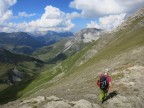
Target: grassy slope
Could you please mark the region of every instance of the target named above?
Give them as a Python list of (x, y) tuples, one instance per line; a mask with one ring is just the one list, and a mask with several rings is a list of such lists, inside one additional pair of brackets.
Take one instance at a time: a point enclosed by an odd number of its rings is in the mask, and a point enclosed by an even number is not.
[(0, 102), (3, 102), (9, 100), (9, 102), (12, 98), (12, 100), (17, 98), (16, 93), (17, 95), (17, 92), (23, 89), (32, 81), (34, 76), (39, 74), (38, 71), (43, 64), (42, 61), (39, 60), (32, 57), (30, 57), (26, 55), (15, 54), (10, 52), (6, 50), (4, 50), (4, 57), (8, 59), (0, 61), (0, 79), (4, 79), (8, 77), (8, 72), (15, 67), (20, 71), (25, 73), (25, 81), (19, 84), (17, 84), (13, 86), (11, 86), (11, 87), (5, 84), (0, 84)]
[(138, 19), (130, 25), (129, 26), (126, 30), (122, 30), (118, 32), (116, 32), (114, 41), (112, 41), (105, 46), (107, 47), (105, 47), (101, 50), (91, 59), (86, 63), (83, 66), (83, 67), (92, 65), (92, 64), (104, 59), (110, 59), (120, 54), (137, 46), (139, 46), (144, 45), (144, 27), (138, 28), (140, 29), (133, 30), (133, 27), (142, 19), (144, 18), (139, 18), (141, 19)]
[(62, 65), (66, 71), (67, 72), (71, 73), (79, 71), (81, 72), (86, 68), (94, 64), (97, 64), (99, 61), (107, 59), (110, 59), (114, 57), (131, 49), (137, 46), (139, 46), (144, 45), (144, 27), (138, 28), (140, 29), (133, 30), (133, 27), (138, 23), (144, 18), (139, 18), (130, 25), (129, 25), (127, 29), (116, 32), (114, 36), (111, 41), (112, 42), (107, 43), (107, 45), (103, 48), (93, 57), (87, 62), (79, 67), (75, 66), (76, 61), (77, 61), (89, 50), (91, 50), (92, 46), (98, 43), (97, 41), (94, 43), (88, 46), (84, 49), (81, 51), (77, 53), (73, 56), (69, 58), (62, 63)]
[(6, 72), (10, 69), (14, 67), (14, 65), (5, 63), (0, 63), (0, 78), (4, 77)]
[(33, 51), (33, 55), (37, 57), (42, 60), (47, 61), (51, 58), (55, 57), (61, 50), (63, 50), (66, 40), (63, 40), (53, 45), (43, 47), (39, 49), (34, 52)]
[[(32, 81), (28, 82), (27, 86), (24, 85), (24, 88), (23, 85), (20, 85), (19, 88), (21, 90), (15, 93), (18, 95), (14, 96), (15, 97), (14, 99), (16, 99), (22, 97), (26, 97), (34, 93), (43, 88), (45, 88), (50, 86), (52, 85), (48, 83), (49, 81), (57, 75), (63, 72), (62, 71), (62, 70), (60, 66), (57, 66), (53, 68), (52, 69), (53, 65), (46, 65), (43, 69), (40, 75), (36, 76)], [(64, 72), (68, 72), (71, 68), (69, 67), (74, 67), (75, 62), (77, 61), (79, 57), (83, 55), (91, 46), (92, 48), (92, 45), (89, 45), (88, 47), (84, 49), (80, 52), (76, 53), (75, 56), (69, 58), (60, 65), (68, 68), (65, 69), (68, 69)], [(7, 100), (8, 98), (8, 101), (12, 99), (13, 100), (13, 96), (12, 94), (10, 98), (5, 97), (4, 99)], [(13, 91), (14, 89), (18, 89), (17, 87), (13, 87), (11, 90)], [(12, 92), (8, 90), (8, 92), (5, 91), (4, 94), (7, 93), (9, 94), (9, 92)], [(70, 74), (72, 73), (67, 73)]]
[[(1, 98), (0, 99), (0, 103), (4, 103), (9, 101), (14, 100), (24, 95), (25, 94), (26, 96), (30, 95), (30, 94), (35, 92), (40, 89), (43, 85), (43, 84), (48, 82), (49, 81), (54, 77), (63, 71), (58, 67), (52, 68), (56, 65), (54, 64), (47, 64), (49, 65), (45, 65), (39, 72), (41, 72), (41, 74), (39, 74), (31, 79), (31, 80), (24, 82), (22, 83), (24, 84), (17, 84), (11, 87), (3, 87), (3, 85), (0, 85), (1, 89), (0, 88), (1, 92), (2, 90), (4, 91), (0, 93)], [(40, 49), (33, 53), (33, 55), (37, 55), (38, 57), (39, 58), (43, 60), (49, 60), (47, 59), (51, 58), (56, 55), (59, 51), (59, 50), (63, 49), (64, 45), (64, 44), (66, 41), (67, 40), (63, 40), (53, 45), (44, 47)], [(25, 72), (30, 76), (33, 76), (33, 70), (35, 69), (35, 65), (34, 64), (30, 62), (25, 61), (23, 62), (18, 62), (17, 67), (19, 70), (23, 70)], [(5, 73), (10, 69), (16, 66), (16, 65), (6, 64), (2, 63), (1, 66), (2, 67), (0, 71), (4, 73), (0, 73), (2, 77), (6, 75)], [(16, 58), (15, 55), (10, 55), (9, 53), (9, 57), (11, 57)], [(21, 57), (20, 56), (18, 60), (21, 61)], [(6, 88), (5, 90), (3, 89)], [(6, 67), (7, 69), (6, 71)], [(17, 62), (17, 59), (16, 60)], [(12, 92), (14, 93), (11, 93)]]

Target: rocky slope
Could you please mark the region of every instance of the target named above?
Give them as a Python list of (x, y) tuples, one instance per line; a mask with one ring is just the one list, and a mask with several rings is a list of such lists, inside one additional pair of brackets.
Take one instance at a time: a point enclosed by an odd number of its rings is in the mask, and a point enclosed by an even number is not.
[(64, 49), (63, 53), (65, 53), (71, 55), (78, 51), (79, 51), (87, 45), (92, 42), (98, 40), (100, 36), (103, 32), (102, 30), (94, 28), (86, 28), (84, 29), (83, 29), (79, 32), (75, 34), (73, 38), (66, 43)]
[[(144, 47), (144, 37), (143, 33), (144, 27), (143, 22), (142, 24), (144, 18), (142, 13), (144, 13), (143, 9), (141, 9), (137, 14), (138, 18), (136, 18), (130, 23), (125, 22), (127, 26), (127, 28), (118, 30), (117, 32), (111, 33), (107, 36), (104, 36), (95, 43), (92, 47), (88, 48), (89, 49), (86, 53), (78, 55), (80, 54), (77, 53), (71, 60), (75, 60), (74, 59), (77, 55), (78, 57), (74, 65), (70, 64), (72, 68), (68, 71), (67, 70), (67, 64), (61, 65), (62, 66), (63, 74), (60, 79), (58, 77), (53, 81), (57, 81), (53, 84), (53, 86), (47, 88), (40, 91), (35, 94), (31, 95), (31, 97), (34, 97), (38, 95), (46, 96), (44, 95), (50, 96), (51, 94), (70, 100), (79, 100), (84, 98), (85, 99), (98, 104), (102, 107), (115, 108), (122, 108), (129, 107), (136, 108), (134, 107), (142, 108), (144, 104), (143, 105), (143, 100), (144, 96), (142, 92), (143, 92), (144, 88), (141, 88), (143, 85), (141, 81), (143, 74), (144, 62), (143, 64), (144, 58), (143, 59)], [(114, 86), (113, 90), (118, 92), (117, 96), (107, 101), (102, 105), (99, 103), (98, 96), (99, 92), (95, 85), (95, 81), (99, 74), (105, 70), (108, 67), (111, 71), (110, 75), (112, 76)], [(67, 75), (65, 72), (72, 73)], [(94, 53), (91, 55), (90, 51)], [(68, 63), (70, 62), (65, 62)]]
[[(15, 106), (15, 108), (35, 108), (33, 107), (38, 108), (101, 108), (96, 104), (90, 103), (89, 101), (82, 99), (78, 101), (71, 101), (71, 102), (67, 100), (66, 100), (53, 96), (48, 97), (38, 96), (38, 97), (30, 99), (31, 100), (26, 100), (22, 101), (18, 104), (15, 104)], [(8, 105), (3, 106), (3, 108), (14, 108), (12, 107), (14, 104), (10, 103), (6, 104)]]

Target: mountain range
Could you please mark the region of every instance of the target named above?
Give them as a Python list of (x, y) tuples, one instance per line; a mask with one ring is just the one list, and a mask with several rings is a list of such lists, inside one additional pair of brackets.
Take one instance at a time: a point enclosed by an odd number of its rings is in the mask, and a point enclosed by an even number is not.
[(20, 32), (6, 33), (0, 33), (0, 47), (4, 48), (16, 53), (30, 54), (37, 49), (43, 47), (41, 46), (45, 46), (53, 44), (63, 39), (68, 38), (74, 35), (72, 34), (74, 33), (68, 32), (63, 32), (57, 33), (59, 32), (48, 31), (47, 34), (46, 34), (42, 36), (34, 36), (24, 32)]

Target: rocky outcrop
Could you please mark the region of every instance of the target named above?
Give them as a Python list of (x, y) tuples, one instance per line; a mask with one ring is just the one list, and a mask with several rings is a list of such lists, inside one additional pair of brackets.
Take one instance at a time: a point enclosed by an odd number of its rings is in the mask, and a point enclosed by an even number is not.
[(22, 101), (22, 100), (18, 102), (11, 102), (3, 106), (0, 106), (2, 108), (101, 108), (96, 104), (90, 103), (89, 101), (85, 100), (73, 101), (71, 102), (54, 96), (47, 97), (39, 96), (38, 97), (27, 100)]
[[(142, 8), (136, 12), (132, 15), (127, 18), (121, 25), (116, 28), (118, 29), (113, 30), (116, 32), (120, 30), (127, 29), (129, 25), (130, 26), (132, 23), (132, 22), (136, 21), (136, 20), (144, 17), (144, 8)], [(137, 28), (144, 26), (144, 22), (143, 24), (144, 20), (143, 20), (139, 23), (141, 24), (136, 25), (137, 27), (134, 26), (134, 28)], [(140, 27), (138, 27), (138, 26), (139, 26)]]
[(144, 85), (143, 80), (144, 80), (143, 76), (142, 76), (144, 72), (143, 69), (144, 71), (144, 66), (137, 65), (130, 67), (122, 71), (112, 73), (120, 76), (120, 73), (123, 77), (118, 80), (114, 82), (115, 84), (114, 88), (118, 90), (120, 94), (115, 97), (110, 99), (106, 102), (104, 106), (107, 108), (144, 108), (143, 99), (144, 101), (144, 96), (143, 91), (144, 91), (143, 87)]
[(71, 54), (75, 53), (85, 47), (87, 44), (92, 42), (98, 40), (101, 34), (105, 32), (104, 31), (100, 29), (92, 28), (87, 28), (83, 29), (79, 32), (74, 35), (74, 38), (73, 38), (66, 43), (64, 49), (64, 51), (62, 52), (66, 53)]

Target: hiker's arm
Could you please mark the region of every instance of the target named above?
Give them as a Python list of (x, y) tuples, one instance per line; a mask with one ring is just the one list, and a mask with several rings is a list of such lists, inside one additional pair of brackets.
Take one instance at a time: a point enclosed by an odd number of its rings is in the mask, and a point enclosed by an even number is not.
[(98, 79), (96, 82), (96, 84), (99, 88), (100, 87), (100, 83)]
[(112, 92), (112, 82), (109, 82), (109, 88), (108, 93)]

